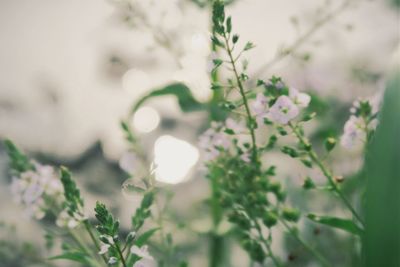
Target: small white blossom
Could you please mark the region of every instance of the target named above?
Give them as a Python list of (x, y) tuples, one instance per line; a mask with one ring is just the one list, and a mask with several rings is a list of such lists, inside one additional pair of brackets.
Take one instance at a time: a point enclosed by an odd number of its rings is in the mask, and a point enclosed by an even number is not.
[(56, 221), (56, 225), (63, 228), (66, 227), (70, 229), (72, 229), (79, 225), (84, 219), (87, 219), (85, 217), (77, 213), (72, 216), (69, 215), (66, 209), (63, 210), (63, 211), (58, 214)]
[(251, 162), (251, 157), (250, 152), (247, 152), (243, 153), (240, 157), (244, 162), (249, 163)]
[(108, 252), (108, 251), (110, 247), (110, 245), (108, 244), (102, 243), (100, 247), (100, 252), (99, 250), (98, 254), (102, 255)]
[(112, 265), (117, 263), (118, 261), (119, 260), (115, 257), (110, 257), (109, 262), (108, 260), (108, 264)]
[(255, 117), (257, 122), (259, 125), (263, 124), (263, 121), (267, 114), (268, 110), (268, 98), (262, 93), (258, 93), (255, 100), (251, 103), (250, 108)]
[(296, 88), (292, 87), (290, 88), (289, 89), (289, 98), (291, 98), (294, 104), (296, 104), (298, 107), (305, 108), (308, 106), (311, 100), (311, 98), (308, 94), (299, 92)]
[(149, 254), (148, 249), (149, 248), (145, 245), (141, 247), (135, 246), (135, 245), (131, 247), (130, 251), (131, 253), (136, 255), (142, 258), (143, 259), (153, 260), (153, 257)]
[(233, 130), (236, 133), (241, 133), (245, 132), (247, 128), (246, 127), (244, 121), (242, 121), (242, 120), (238, 122), (231, 118), (227, 118), (229, 119), (226, 119), (225, 124), (226, 128)]
[(359, 146), (360, 145), (364, 142), (366, 141), (365, 122), (363, 119), (352, 115), (349, 120), (345, 123), (344, 129), (344, 133), (341, 138), (341, 145), (346, 148), (348, 149), (352, 149)]
[(288, 96), (282, 95), (276, 101), (270, 108), (268, 113), (267, 114), (267, 118), (274, 122), (281, 124), (286, 124), (291, 120), (298, 116), (298, 115), (300, 111), (298, 107)]
[(45, 213), (48, 209), (46, 202), (44, 201), (45, 197), (51, 197), (50, 199), (56, 203), (61, 203), (63, 198), (63, 187), (53, 168), (50, 166), (35, 164), (35, 170), (31, 170), (21, 173), (19, 177), (13, 177), (11, 187), (11, 191), (13, 195), (13, 199), (18, 203), (25, 207), (24, 213), (30, 217), (35, 217), (36, 219), (40, 219), (44, 217)]
[(221, 148), (227, 150), (231, 145), (231, 140), (229, 135), (221, 131), (222, 126), (219, 124), (213, 123), (210, 129), (209, 129), (200, 136), (199, 141), (199, 146), (204, 152), (204, 156), (206, 161), (211, 161), (215, 159), (215, 158), (219, 156), (220, 152), (217, 148)]

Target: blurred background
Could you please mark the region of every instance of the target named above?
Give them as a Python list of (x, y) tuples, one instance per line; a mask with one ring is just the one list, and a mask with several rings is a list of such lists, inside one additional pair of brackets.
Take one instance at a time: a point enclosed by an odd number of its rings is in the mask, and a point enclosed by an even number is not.
[[(117, 166), (121, 157), (128, 148), (120, 128), (120, 121), (127, 117), (133, 103), (148, 92), (175, 82), (185, 83), (199, 102), (205, 102), (211, 98), (210, 76), (212, 54), (210, 46), (210, 7), (205, 0), (165, 0), (161, 1), (97, 0), (78, 1), (74, 0), (0, 0), (0, 139), (9, 138), (30, 155), (42, 162), (69, 166), (83, 190), (89, 212), (93, 208), (95, 201), (100, 200), (111, 206), (127, 228), (138, 201), (121, 191), (121, 185), (128, 176)], [(257, 46), (246, 55), (249, 62), (249, 77), (267, 79), (274, 75), (282, 76), (287, 83), (312, 94), (321, 101), (314, 102), (323, 122), (320, 126), (311, 125), (312, 134), (317, 139), (328, 132), (338, 137), (348, 116), (348, 108), (356, 97), (369, 97), (383, 90), (394, 54), (399, 46), (399, 0), (377, 0), (299, 0), (295, 1), (235, 0), (226, 9), (232, 15), (235, 32), (239, 33), (243, 42), (249, 40)], [(148, 100), (130, 122), (140, 138), (146, 153), (173, 168), (159, 174), (159, 178), (175, 195), (172, 201), (172, 217), (186, 228), (176, 234), (177, 242), (189, 243), (187, 251), (192, 266), (207, 266), (205, 238), (200, 234), (207, 232), (211, 224), (201, 204), (210, 192), (199, 161), (198, 136), (207, 126), (208, 114), (201, 111), (183, 114), (172, 95)], [(35, 222), (23, 218), (21, 209), (12, 202), (9, 190), (8, 159), (0, 146), (0, 204), (1, 238), (15, 241), (14, 248), (10, 249), (2, 242), (0, 247), (1, 255), (14, 264), (1, 266), (28, 266), (35, 261), (21, 263), (21, 256), (34, 258), (41, 254), (46, 255), (44, 234)], [(283, 156), (277, 153), (265, 160), (278, 164), (279, 177), (287, 180), (287, 188), (298, 186), (308, 171), (294, 161), (282, 165)], [(344, 174), (354, 174), (363, 162), (358, 152), (348, 153), (339, 150), (334, 156), (334, 166)], [(327, 200), (320, 201), (318, 196), (312, 196), (310, 203), (298, 204), (321, 210), (332, 209), (335, 213), (335, 207)], [(243, 266), (248, 259), (239, 248), (232, 247), (236, 259), (231, 266)], [(286, 257), (290, 242), (282, 238), (274, 244), (280, 256)], [(352, 241), (340, 234), (334, 236), (339, 247), (353, 246)], [(352, 262), (351, 255), (337, 261), (348, 264)], [(295, 265), (306, 266), (306, 259), (300, 259)], [(29, 242), (42, 244), (43, 248), (30, 246)], [(304, 199), (300, 192), (296, 199)], [(16, 234), (12, 234), (11, 228), (15, 228)], [(326, 235), (334, 235), (326, 229)]]

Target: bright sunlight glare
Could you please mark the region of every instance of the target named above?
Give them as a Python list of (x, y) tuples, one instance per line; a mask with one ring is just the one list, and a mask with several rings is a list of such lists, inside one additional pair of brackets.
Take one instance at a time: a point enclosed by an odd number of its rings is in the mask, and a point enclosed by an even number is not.
[(197, 148), (187, 142), (165, 134), (157, 139), (154, 146), (154, 162), (156, 166), (155, 173), (157, 181), (172, 184), (176, 184), (184, 181), (191, 168), (195, 165), (199, 158), (199, 152)]
[(154, 108), (148, 107), (143, 107), (136, 111), (136, 112), (133, 118), (133, 124), (136, 130), (143, 133), (148, 133), (156, 129), (159, 124), (160, 120), (160, 117), (158, 113)]

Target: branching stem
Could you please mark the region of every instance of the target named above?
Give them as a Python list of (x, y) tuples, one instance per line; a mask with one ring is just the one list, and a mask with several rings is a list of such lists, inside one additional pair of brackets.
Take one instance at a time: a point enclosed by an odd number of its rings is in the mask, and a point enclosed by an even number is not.
[(232, 50), (229, 43), (229, 39), (226, 35), (225, 32), (223, 35), (226, 47), (226, 50), (230, 60), (230, 65), (231, 63), (233, 73), (234, 73), (238, 88), (241, 96), (243, 100), (243, 102), (247, 116), (247, 122), (251, 137), (252, 145), (252, 154), (253, 162), (257, 162), (258, 161), (256, 141), (255, 132), (253, 125), (253, 121), (250, 110), (245, 90), (238, 71), (237, 70), (235, 61), (237, 61), (233, 58), (232, 51)]
[[(332, 173), (319, 158), (315, 151), (311, 148), (307, 151), (307, 152), (312, 161), (317, 165), (327, 179), (329, 183), (334, 191), (339, 197), (350, 211), (354, 217), (358, 220), (360, 224), (364, 227), (364, 223), (361, 217), (355, 210), (349, 201), (337, 185), (334, 179), (334, 175)], [(295, 136), (299, 139), (300, 143), (305, 146), (310, 146), (309, 142), (305, 138), (292, 123), (288, 122), (290, 123), (288, 124), (290, 128), (293, 132)]]

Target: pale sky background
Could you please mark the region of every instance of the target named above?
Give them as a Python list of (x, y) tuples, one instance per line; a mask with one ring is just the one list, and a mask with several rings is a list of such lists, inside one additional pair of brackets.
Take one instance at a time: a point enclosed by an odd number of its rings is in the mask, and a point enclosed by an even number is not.
[[(154, 22), (173, 36), (172, 45), (183, 54), (179, 60), (183, 67), (179, 68), (174, 57), (164, 49), (156, 46), (149, 30), (130, 28), (116, 20), (116, 7), (110, 1), (88, 0), (84, 1), (72, 0), (65, 1), (41, 0), (1, 0), (0, 6), (0, 137), (12, 138), (24, 148), (67, 157), (77, 155), (89, 147), (96, 140), (101, 139), (106, 156), (117, 159), (124, 149), (118, 123), (136, 97), (151, 88), (184, 78), (193, 90), (195, 95), (203, 99), (209, 94), (207, 69), (209, 52), (207, 35), (209, 24), (208, 13), (185, 1), (172, 0), (158, 1), (156, 14), (167, 14), (163, 20), (154, 17), (154, 11), (149, 15)], [(351, 84), (349, 70), (354, 64), (380, 74), (385, 73), (390, 59), (399, 41), (398, 13), (384, 1), (364, 1), (360, 0), (322, 28), (317, 33), (300, 51), (307, 52), (314, 51), (311, 63), (304, 68), (290, 60), (284, 61), (271, 72), (283, 76), (299, 88), (310, 86), (328, 94), (334, 94), (349, 101), (363, 89), (369, 94), (372, 89)], [(296, 36), (296, 31), (289, 19), (294, 16), (298, 17), (300, 33), (306, 31), (311, 25), (319, 6), (326, 2), (318, 0), (275, 1), (253, 0), (240, 0), (227, 9), (233, 16), (234, 30), (240, 34), (242, 40), (250, 40), (258, 46), (248, 54), (252, 71), (273, 57), (279, 47), (292, 43)], [(174, 100), (169, 99), (157, 103), (159, 112), (173, 116), (179, 116)], [(108, 60), (112, 54), (125, 60), (122, 67), (112, 67)], [(341, 1), (332, 1), (330, 9), (334, 9)]]

